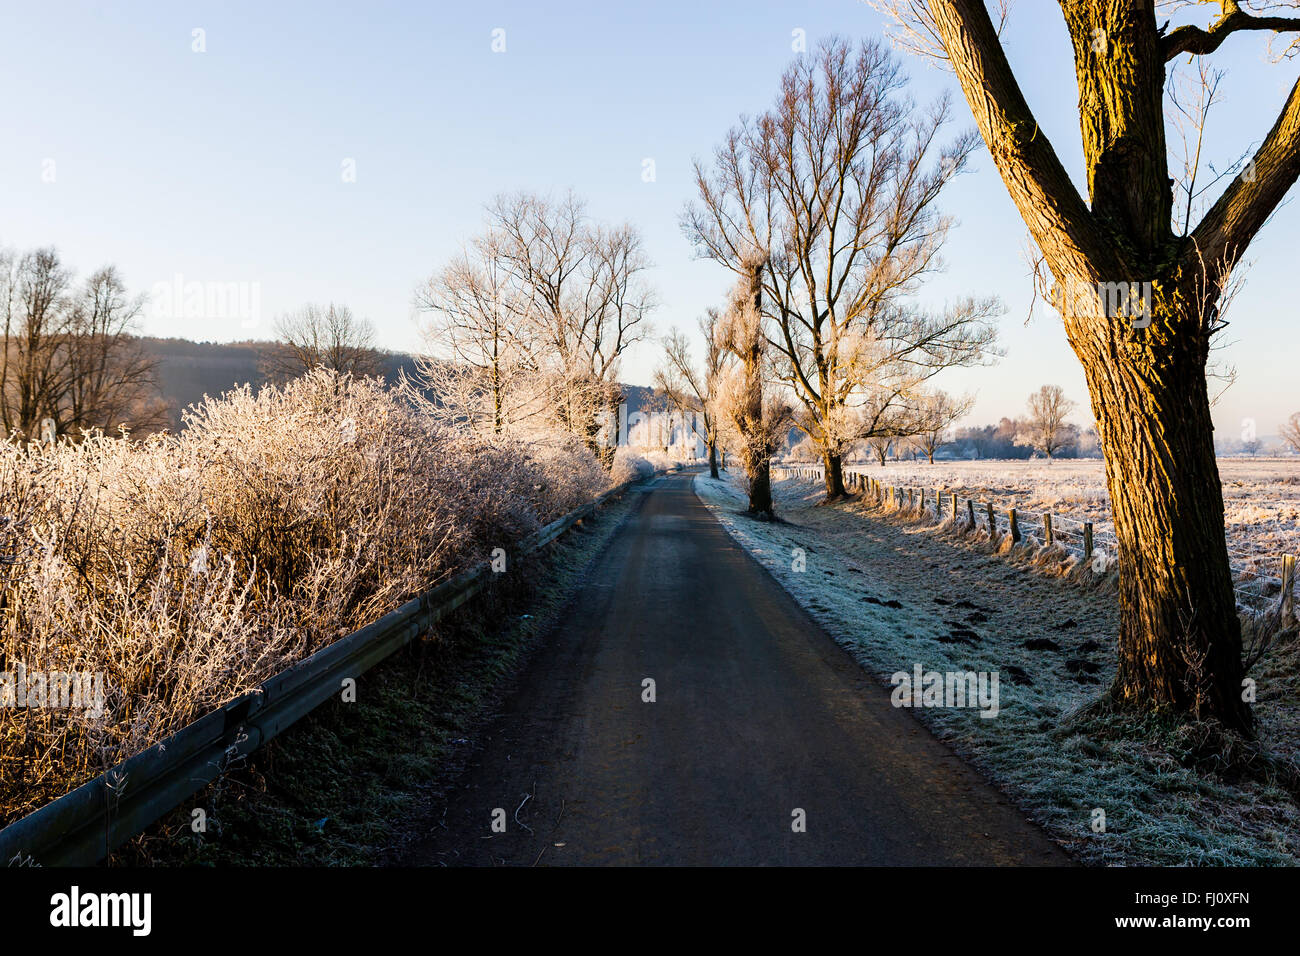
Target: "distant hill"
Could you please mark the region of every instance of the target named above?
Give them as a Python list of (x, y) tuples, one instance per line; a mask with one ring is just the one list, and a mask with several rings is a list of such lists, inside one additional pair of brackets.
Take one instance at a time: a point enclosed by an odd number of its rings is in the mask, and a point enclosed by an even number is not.
[[(159, 360), (159, 377), (163, 395), (169, 406), (172, 431), (181, 429), (181, 412), (189, 406), (200, 402), (207, 396), (217, 396), (233, 388), (248, 384), (256, 388), (266, 383), (267, 378), (260, 370), (261, 361), (267, 356), (274, 343), (257, 340), (227, 343), (197, 342), (184, 339), (144, 337), (140, 340)], [(629, 411), (649, 411), (659, 409), (662, 396), (650, 387), (623, 384)], [(383, 352), (384, 376), (388, 382), (396, 381), (403, 370), (410, 377), (416, 370), (416, 357), (405, 353)]]
[[(273, 343), (262, 341), (249, 341), (229, 343), (195, 342), (183, 339), (142, 338), (141, 343), (159, 358), (159, 377), (163, 395), (169, 406), (173, 431), (181, 427), (181, 412), (190, 405), (201, 402), (205, 396), (216, 396), (233, 388), (248, 384), (259, 387), (268, 381), (259, 368), (260, 360), (266, 356)], [(385, 352), (383, 356), (385, 380), (395, 381), (402, 370), (411, 375), (415, 369), (415, 358), (409, 354)]]

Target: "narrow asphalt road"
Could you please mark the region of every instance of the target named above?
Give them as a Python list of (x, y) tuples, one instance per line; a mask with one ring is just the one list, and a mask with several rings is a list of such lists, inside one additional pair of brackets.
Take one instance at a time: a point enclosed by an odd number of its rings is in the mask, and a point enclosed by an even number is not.
[[(646, 490), (576, 596), (565, 620), (539, 649), (445, 801), (445, 811), (401, 862), (436, 865), (677, 864), (686, 865), (913, 865), (1064, 864), (1070, 861), (1045, 835), (908, 714), (890, 704), (889, 691), (867, 676), (724, 531), (694, 495), (690, 475), (662, 478)], [(655, 702), (643, 701), (645, 680), (654, 680)], [(505, 822), (505, 832), (492, 831), (497, 808)]]

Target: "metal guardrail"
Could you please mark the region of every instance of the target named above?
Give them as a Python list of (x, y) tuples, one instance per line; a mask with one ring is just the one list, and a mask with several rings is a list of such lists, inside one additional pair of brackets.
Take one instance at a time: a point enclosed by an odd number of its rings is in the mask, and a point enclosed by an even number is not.
[[(486, 562), (450, 578), (370, 624), (330, 644), (264, 682), (258, 688), (181, 728), (176, 733), (0, 830), (0, 865), (82, 866), (100, 863), (119, 845), (139, 833), (317, 707), (339, 694), (343, 679), (356, 677), (385, 659), (485, 589), (492, 575)], [(513, 550), (517, 558), (540, 550), (616, 496), (645, 479), (637, 477), (552, 522), (516, 544)]]

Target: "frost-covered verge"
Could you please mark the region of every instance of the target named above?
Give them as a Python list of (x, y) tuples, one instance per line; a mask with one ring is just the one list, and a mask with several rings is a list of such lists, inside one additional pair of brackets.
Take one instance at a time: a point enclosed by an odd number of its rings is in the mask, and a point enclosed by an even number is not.
[[(882, 467), (874, 462), (856, 462), (846, 467), (888, 485), (942, 489), (944, 493), (993, 503), (1001, 514), (1013, 506), (1024, 512), (1049, 512), (1074, 522), (1093, 521), (1100, 547), (1109, 547), (1114, 534), (1103, 462), (1099, 459), (990, 460), (892, 461)], [(1282, 555), (1300, 555), (1300, 457), (1278, 458), (1235, 457), (1217, 459), (1224, 496), (1227, 541), (1240, 600), (1244, 606), (1257, 609), (1276, 602), (1280, 589), (1279, 574)]]
[[(608, 475), (577, 440), (484, 442), (439, 426), (415, 394), (320, 371), (278, 388), (234, 391), (190, 410), (184, 431), (139, 442), (102, 436), (51, 447), (0, 443), (0, 825), (59, 795), (414, 595), (589, 500), (608, 486)], [(104, 695), (87, 694), (74, 706), (53, 687), (59, 675), (86, 675)]]
[[(1070, 558), (1039, 549), (1017, 548), (1008, 553), (1005, 542), (850, 502), (820, 506), (821, 489), (794, 480), (776, 483), (777, 523), (762, 523), (743, 516), (745, 500), (736, 482), (696, 477), (695, 490), (739, 544), (748, 549), (825, 629), (885, 684), (900, 670), (999, 672), (1000, 710), (995, 718), (982, 718), (976, 708), (917, 708), (914, 714), (988, 776), (1065, 847), (1088, 863), (1135, 865), (1293, 865), (1300, 861), (1300, 806), (1272, 769), (1295, 765), (1300, 734), (1300, 644), (1294, 636), (1280, 640), (1256, 668), (1261, 749), (1269, 759), (1256, 762), (1219, 749), (1223, 741), (1201, 728), (1138, 728), (1114, 720), (1080, 715), (1114, 676), (1117, 612), (1111, 576), (1089, 586)], [(1094, 832), (1099, 810), (1105, 813), (1105, 832)]]

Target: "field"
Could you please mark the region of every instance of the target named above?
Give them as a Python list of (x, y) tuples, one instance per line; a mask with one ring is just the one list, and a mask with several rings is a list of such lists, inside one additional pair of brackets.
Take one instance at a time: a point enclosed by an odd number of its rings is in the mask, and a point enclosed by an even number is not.
[[(1069, 544), (1078, 522), (1093, 521), (1098, 548), (1113, 548), (1113, 532), (1103, 462), (1099, 459), (1040, 460), (1002, 460), (891, 462), (882, 467), (875, 463), (858, 462), (848, 467), (850, 471), (874, 478), (887, 485), (937, 489), (979, 502), (990, 501), (1001, 514), (1013, 506), (1035, 523), (1040, 512), (1050, 512)], [(1219, 458), (1223, 489), (1227, 540), (1241, 602), (1258, 609), (1261, 599), (1276, 597), (1281, 555), (1300, 554), (1300, 458)]]

